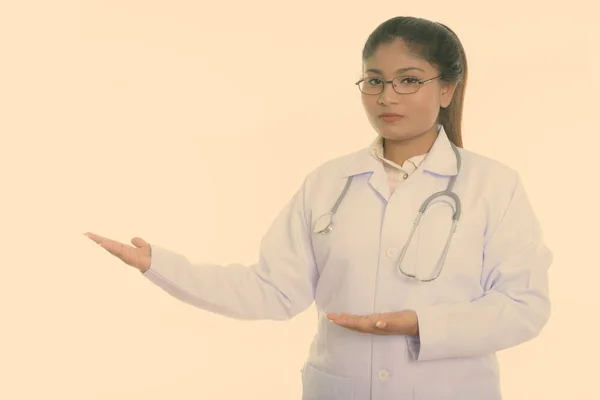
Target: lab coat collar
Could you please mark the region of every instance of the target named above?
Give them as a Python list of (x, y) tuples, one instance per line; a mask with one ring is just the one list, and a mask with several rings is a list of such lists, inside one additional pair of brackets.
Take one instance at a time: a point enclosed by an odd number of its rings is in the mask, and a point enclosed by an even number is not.
[[(419, 169), (439, 175), (448, 176), (452, 176), (457, 174), (457, 168), (456, 157), (450, 141), (443, 127), (444, 126), (438, 125), (438, 135), (433, 145), (428, 154), (420, 165)], [(381, 161), (372, 156), (371, 146), (368, 148), (358, 153), (358, 157), (354, 160), (346, 171), (343, 177), (347, 177), (365, 173), (374, 172), (381, 168)]]

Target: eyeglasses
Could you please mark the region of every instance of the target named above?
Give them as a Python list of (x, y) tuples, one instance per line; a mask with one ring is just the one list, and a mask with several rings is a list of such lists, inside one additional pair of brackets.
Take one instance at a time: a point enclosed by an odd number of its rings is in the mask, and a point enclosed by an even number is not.
[(411, 94), (417, 92), (421, 86), (434, 80), (440, 77), (441, 75), (436, 76), (436, 77), (425, 80), (420, 80), (414, 77), (403, 76), (399, 76), (388, 81), (375, 77), (364, 77), (355, 83), (361, 92), (368, 95), (377, 95), (383, 92), (385, 84), (391, 83), (395, 92), (399, 94)]

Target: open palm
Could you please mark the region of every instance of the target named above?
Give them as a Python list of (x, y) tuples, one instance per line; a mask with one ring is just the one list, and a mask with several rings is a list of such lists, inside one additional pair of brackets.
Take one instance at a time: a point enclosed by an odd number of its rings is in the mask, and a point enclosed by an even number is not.
[(83, 234), (92, 240), (108, 251), (108, 252), (117, 257), (127, 264), (143, 272), (147, 271), (151, 264), (151, 246), (144, 240), (138, 237), (134, 237), (131, 242), (135, 247), (121, 243), (117, 241), (109, 239), (93, 233), (87, 232)]

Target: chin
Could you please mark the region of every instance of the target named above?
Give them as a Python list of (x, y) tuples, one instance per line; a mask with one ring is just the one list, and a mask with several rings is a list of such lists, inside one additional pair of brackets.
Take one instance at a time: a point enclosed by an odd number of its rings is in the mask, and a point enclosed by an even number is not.
[(412, 132), (405, 129), (390, 129), (385, 127), (377, 129), (379, 135), (386, 139), (393, 140), (404, 140), (413, 138), (419, 135)]

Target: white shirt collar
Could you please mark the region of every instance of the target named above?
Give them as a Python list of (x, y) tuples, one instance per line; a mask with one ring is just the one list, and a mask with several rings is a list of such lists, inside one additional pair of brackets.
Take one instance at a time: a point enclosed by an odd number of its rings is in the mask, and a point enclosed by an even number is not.
[[(415, 171), (423, 161), (426, 158), (427, 154), (418, 155), (410, 158), (405, 161), (403, 165), (399, 165), (390, 160), (386, 159), (384, 156), (384, 141), (383, 137), (379, 135), (370, 145), (370, 152), (372, 156), (381, 161), (391, 166), (404, 172), (409, 174)], [(440, 131), (441, 127), (438, 123), (438, 134)]]

